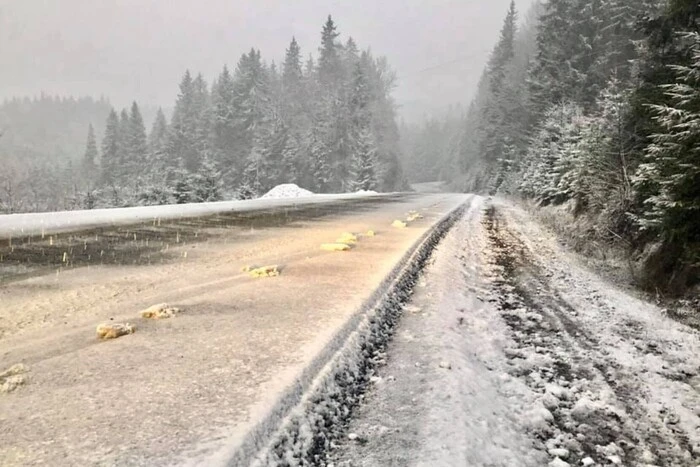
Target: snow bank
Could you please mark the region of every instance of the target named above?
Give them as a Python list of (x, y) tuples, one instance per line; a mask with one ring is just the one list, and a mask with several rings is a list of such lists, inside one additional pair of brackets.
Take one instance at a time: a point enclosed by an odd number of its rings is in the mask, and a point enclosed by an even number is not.
[(265, 209), (317, 204), (325, 204), (371, 196), (387, 196), (385, 195), (372, 195), (368, 193), (352, 194), (314, 195), (310, 197), (244, 200), (173, 205), (69, 211), (0, 215), (0, 238), (10, 238), (31, 235), (40, 235), (74, 231), (103, 226), (125, 225), (148, 221), (156, 222), (162, 220), (197, 217), (201, 216), (235, 212), (246, 212)]
[(275, 187), (260, 198), (263, 199), (285, 199), (292, 198), (309, 197), (314, 195), (314, 193), (308, 190), (301, 188), (295, 184), (282, 184)]

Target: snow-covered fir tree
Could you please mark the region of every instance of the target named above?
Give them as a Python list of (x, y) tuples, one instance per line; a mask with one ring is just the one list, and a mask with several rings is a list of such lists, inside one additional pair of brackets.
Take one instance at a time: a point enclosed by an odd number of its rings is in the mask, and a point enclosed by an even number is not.
[(349, 192), (363, 190), (368, 191), (378, 189), (377, 176), (377, 172), (376, 146), (373, 137), (368, 127), (359, 131), (350, 170)]

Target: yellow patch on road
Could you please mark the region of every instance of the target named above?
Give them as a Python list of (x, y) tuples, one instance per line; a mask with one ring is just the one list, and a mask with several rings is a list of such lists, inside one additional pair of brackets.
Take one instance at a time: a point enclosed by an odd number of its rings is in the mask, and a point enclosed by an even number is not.
[(357, 236), (351, 233), (345, 233), (341, 234), (341, 235), (336, 241), (336, 243), (343, 243), (351, 245), (355, 244), (359, 241), (358, 240)]
[(372, 237), (376, 236), (376, 232), (373, 230), (368, 230), (364, 235), (367, 237)]
[(321, 245), (321, 249), (325, 251), (348, 251), (352, 248), (347, 244), (343, 243), (327, 243)]
[(162, 303), (160, 304), (154, 305), (140, 312), (141, 317), (147, 319), (165, 319), (173, 317), (176, 314), (180, 312), (180, 309), (174, 307), (170, 307), (168, 304)]
[(277, 265), (270, 265), (272, 266), (267, 266), (250, 269), (248, 272), (250, 277), (256, 278), (269, 277), (275, 277), (280, 275), (280, 273)]
[(399, 220), (395, 220), (392, 224), (392, 227), (401, 228), (405, 228), (407, 227), (407, 223), (404, 222)]
[(409, 211), (408, 215), (407, 216), (407, 222), (413, 222), (420, 219), (423, 219), (424, 217), (416, 211)]
[(126, 335), (131, 334), (135, 332), (135, 327), (127, 323), (123, 324), (119, 323), (111, 323), (107, 324), (101, 324), (97, 326), (96, 330), (98, 338), (105, 339), (114, 339)]

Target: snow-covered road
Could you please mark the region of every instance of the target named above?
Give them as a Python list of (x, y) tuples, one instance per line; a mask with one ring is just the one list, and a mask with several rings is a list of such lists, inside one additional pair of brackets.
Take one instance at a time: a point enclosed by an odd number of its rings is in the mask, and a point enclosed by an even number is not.
[[(412, 246), (441, 219), (468, 198), (464, 195), (442, 195), (373, 197), (295, 208), (287, 207), (247, 213), (221, 213), (215, 216), (110, 227), (30, 239), (17, 239), (10, 245), (0, 243), (0, 373), (17, 364), (25, 365), (24, 383), (8, 392), (0, 375), (0, 465), (129, 465), (224, 465), (248, 431), (268, 416), (286, 389), (296, 387), (303, 372), (372, 294)], [(94, 332), (98, 323), (130, 322), (137, 332), (112, 341), (99, 341)], [(163, 301), (184, 310), (174, 318), (156, 321), (141, 319), (138, 311)], [(365, 233), (351, 251), (336, 253), (320, 250), (321, 243), (334, 242), (345, 232)], [(241, 267), (274, 265), (282, 271), (279, 277), (252, 279)], [(425, 216), (402, 229), (390, 226), (397, 219), (405, 219), (412, 209)]]
[[(437, 194), (393, 197), (339, 205), (313, 213), (285, 211), (246, 218), (222, 216), (75, 234), (14, 245), (4, 254), (38, 251), (53, 258), (49, 272), (34, 268), (17, 275), (0, 267), (11, 279), (0, 286), (0, 372), (17, 362), (27, 365), (25, 385), (0, 396), (0, 465), (145, 465), (494, 466), (700, 466), (700, 334), (664, 315), (660, 309), (601, 279), (568, 253), (525, 212), (509, 204), (471, 196)], [(111, 320), (136, 322), (136, 333), (109, 343), (94, 340), (94, 324)], [(346, 231), (363, 232), (376, 229), (378, 236), (365, 238), (349, 253), (327, 253), (318, 247)], [(176, 318), (153, 323), (134, 317), (139, 308), (165, 301), (186, 310)], [(252, 280), (239, 270), (243, 264), (281, 264), (281, 277)], [(404, 218), (410, 209), (426, 216), (403, 229), (390, 227), (394, 219)], [(69, 268), (58, 253), (68, 244), (76, 263)]]
[(611, 285), (580, 265), (575, 256), (567, 253), (523, 211), (502, 202), (471, 209), (437, 249), (433, 263), (426, 270), (386, 352), (386, 364), (374, 369), (370, 387), (343, 435), (330, 452), (326, 465), (343, 466), (590, 466), (614, 465), (637, 466), (700, 466), (700, 342), (699, 333), (663, 315), (661, 310)]

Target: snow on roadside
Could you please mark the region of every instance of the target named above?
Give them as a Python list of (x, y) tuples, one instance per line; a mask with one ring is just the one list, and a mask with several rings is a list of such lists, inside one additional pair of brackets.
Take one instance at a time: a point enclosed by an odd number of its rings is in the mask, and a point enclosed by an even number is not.
[(562, 457), (572, 465), (603, 465), (676, 466), (697, 465), (700, 459), (700, 368), (697, 357), (700, 352), (700, 333), (668, 318), (656, 307), (612, 286), (592, 272), (580, 266), (576, 256), (561, 250), (554, 237), (545, 232), (523, 210), (499, 202), (486, 218), (495, 252), (494, 300), (499, 304), (501, 316), (511, 329), (510, 335), (515, 345), (509, 350), (514, 375), (519, 375), (538, 395), (546, 416), (544, 422), (531, 427), (553, 457)]
[(193, 217), (234, 212), (245, 212), (271, 208), (331, 203), (344, 200), (350, 200), (375, 195), (367, 193), (350, 193), (348, 194), (328, 194), (297, 198), (261, 199), (153, 206), (50, 212), (0, 215), (0, 238), (9, 238), (32, 235), (40, 235), (74, 231), (102, 226), (131, 224), (146, 221), (154, 221)]
[(260, 199), (282, 199), (306, 197), (314, 196), (315, 194), (308, 190), (301, 188), (295, 184), (282, 184), (273, 188), (261, 197)]

